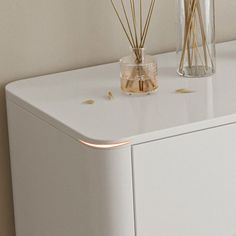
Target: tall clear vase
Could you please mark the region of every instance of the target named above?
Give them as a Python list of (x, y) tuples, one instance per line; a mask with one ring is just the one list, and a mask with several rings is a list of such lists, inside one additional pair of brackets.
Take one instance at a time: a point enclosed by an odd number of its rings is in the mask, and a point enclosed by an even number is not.
[(178, 26), (177, 54), (178, 58), (178, 68), (177, 72), (181, 75), (187, 77), (204, 77), (209, 76), (215, 73), (216, 69), (215, 37), (215, 7), (214, 0), (178, 0), (178, 13), (179, 17)]

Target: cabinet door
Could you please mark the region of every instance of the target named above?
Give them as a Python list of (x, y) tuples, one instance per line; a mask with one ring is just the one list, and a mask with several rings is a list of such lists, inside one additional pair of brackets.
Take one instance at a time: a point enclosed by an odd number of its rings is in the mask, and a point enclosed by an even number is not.
[(236, 236), (236, 125), (234, 124), (183, 135), (153, 142), (139, 145), (133, 147), (133, 160), (134, 180), (135, 202), (136, 226), (137, 236)]

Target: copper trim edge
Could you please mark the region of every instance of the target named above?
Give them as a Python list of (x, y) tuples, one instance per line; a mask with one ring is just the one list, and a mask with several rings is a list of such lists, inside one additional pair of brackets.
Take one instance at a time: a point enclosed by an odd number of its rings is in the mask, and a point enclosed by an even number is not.
[(87, 146), (95, 148), (103, 149), (107, 149), (119, 147), (126, 145), (128, 145), (130, 142), (129, 141), (117, 143), (111, 144), (99, 144), (91, 143), (81, 140), (79, 140), (81, 143)]

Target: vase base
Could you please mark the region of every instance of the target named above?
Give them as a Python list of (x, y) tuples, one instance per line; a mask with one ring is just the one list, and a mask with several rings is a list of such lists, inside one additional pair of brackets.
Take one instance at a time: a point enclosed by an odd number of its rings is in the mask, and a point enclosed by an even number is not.
[(182, 71), (178, 70), (177, 73), (181, 76), (191, 78), (197, 78), (208, 77), (214, 74), (215, 74), (215, 70), (211, 67), (201, 66), (193, 66), (189, 67), (184, 67)]
[(121, 78), (121, 89), (124, 94), (133, 95), (144, 95), (151, 94), (156, 92), (158, 88), (156, 75), (151, 78), (140, 79), (134, 78), (136, 79), (128, 79), (125, 77)]
[(157, 87), (151, 91), (141, 92), (131, 92), (125, 91), (121, 89), (122, 93), (126, 95), (133, 96), (142, 96), (155, 94), (158, 90), (158, 87)]

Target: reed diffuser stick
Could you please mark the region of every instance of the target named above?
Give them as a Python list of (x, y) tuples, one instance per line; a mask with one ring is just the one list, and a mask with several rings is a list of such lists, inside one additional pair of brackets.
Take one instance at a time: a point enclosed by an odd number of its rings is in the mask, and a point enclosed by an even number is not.
[(142, 5), (142, 0), (140, 0), (140, 7), (139, 5), (140, 11), (140, 39), (142, 38), (142, 34), (143, 28), (142, 30), (143, 26), (143, 18), (142, 7), (143, 3)]
[(135, 47), (138, 48), (138, 38), (137, 29), (136, 14), (135, 5), (134, 0), (130, 0), (131, 8), (132, 17), (134, 30), (135, 36)]
[(115, 5), (113, 0), (111, 0), (112, 5), (119, 20), (124, 31), (129, 42), (132, 47), (134, 47), (134, 45), (133, 45), (129, 35), (123, 22)]
[(153, 11), (155, 4), (156, 0), (152, 0), (150, 7), (148, 16), (146, 20), (146, 28), (144, 32), (143, 33), (141, 44), (140, 48), (141, 47), (145, 47), (144, 46), (146, 39), (150, 24), (151, 19), (152, 17)]
[(121, 3), (122, 7), (125, 17), (129, 31), (131, 37), (132, 43), (132, 45), (135, 45), (135, 43), (131, 29), (131, 28), (128, 17), (127, 12), (125, 8), (124, 2), (125, 1), (121, 0)]

